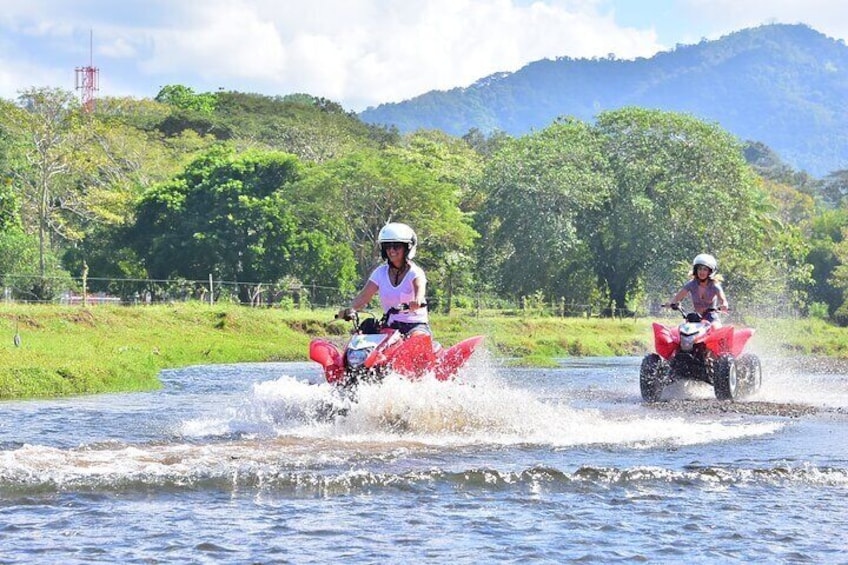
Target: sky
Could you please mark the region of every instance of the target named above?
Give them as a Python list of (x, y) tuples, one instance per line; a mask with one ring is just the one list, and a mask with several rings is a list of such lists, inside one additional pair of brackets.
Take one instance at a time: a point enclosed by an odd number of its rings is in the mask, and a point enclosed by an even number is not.
[(0, 98), (15, 99), (24, 88), (47, 86), (75, 90), (75, 68), (93, 66), (99, 69), (99, 96), (128, 96), (153, 99), (164, 85), (181, 84), (200, 92), (227, 90), (274, 95), (305, 93), (339, 102), (346, 110), (358, 112), (381, 103), (403, 101), (432, 90), (465, 87), (493, 73), (517, 71), (528, 63), (543, 59), (617, 56), (620, 60), (651, 56), (676, 46), (717, 38), (740, 29), (771, 23), (804, 23), (832, 38), (848, 40), (848, 0), (0, 0)]

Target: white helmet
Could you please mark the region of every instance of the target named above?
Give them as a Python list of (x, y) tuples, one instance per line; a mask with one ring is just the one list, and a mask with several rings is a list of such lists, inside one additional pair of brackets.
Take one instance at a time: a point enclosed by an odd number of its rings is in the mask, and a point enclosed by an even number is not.
[(380, 231), (378, 235), (378, 240), (381, 250), (381, 255), (384, 260), (388, 258), (386, 251), (383, 244), (394, 242), (399, 242), (407, 244), (407, 259), (413, 259), (416, 253), (417, 241), (417, 237), (413, 229), (409, 226), (403, 223), (396, 223), (392, 222), (385, 225)]
[(714, 256), (710, 254), (705, 253), (701, 253), (696, 256), (693, 261), (693, 273), (697, 272), (697, 267), (700, 265), (708, 267), (711, 271), (710, 275), (711, 277), (716, 273), (717, 269), (717, 262)]

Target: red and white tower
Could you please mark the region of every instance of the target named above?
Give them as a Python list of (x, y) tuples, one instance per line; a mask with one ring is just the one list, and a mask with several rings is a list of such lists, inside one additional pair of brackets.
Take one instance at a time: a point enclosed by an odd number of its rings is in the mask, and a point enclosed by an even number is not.
[(99, 69), (93, 66), (93, 30), (90, 34), (90, 62), (89, 66), (76, 68), (76, 90), (80, 92), (82, 107), (85, 112), (93, 112), (95, 105), (95, 94), (99, 89)]

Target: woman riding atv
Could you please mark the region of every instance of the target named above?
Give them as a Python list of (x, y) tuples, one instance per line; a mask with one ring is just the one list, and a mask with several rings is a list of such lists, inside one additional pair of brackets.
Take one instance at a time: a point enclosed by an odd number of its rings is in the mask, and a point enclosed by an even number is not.
[[(403, 303), (409, 304), (407, 310), (390, 314), (387, 325), (406, 335), (418, 333), (431, 335), (425, 299), (427, 281), (423, 269), (410, 260), (415, 257), (417, 246), (417, 236), (410, 226), (402, 223), (388, 223), (379, 231), (378, 240), (382, 257), (386, 262), (373, 271), (364, 287), (352, 302), (351, 309), (357, 311), (366, 307), (374, 295), (378, 292), (384, 312)], [(345, 308), (340, 311), (338, 317), (348, 319), (350, 309)]]
[(721, 285), (721, 276), (717, 272), (717, 262), (713, 255), (702, 253), (694, 257), (691, 278), (674, 296), (669, 303), (672, 308), (676, 308), (684, 297), (689, 294), (694, 310), (706, 320), (716, 325), (722, 324), (716, 310), (726, 313), (728, 309), (728, 303)]

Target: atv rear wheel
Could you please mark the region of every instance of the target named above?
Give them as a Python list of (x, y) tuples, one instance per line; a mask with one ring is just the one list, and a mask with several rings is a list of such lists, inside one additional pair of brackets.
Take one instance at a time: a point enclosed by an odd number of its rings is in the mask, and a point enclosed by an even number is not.
[(741, 395), (748, 396), (756, 394), (759, 390), (762, 384), (762, 369), (760, 360), (757, 355), (747, 353), (740, 356), (737, 361), (740, 375), (739, 376)]
[(716, 398), (720, 400), (734, 400), (738, 397), (740, 392), (738, 368), (738, 361), (731, 355), (722, 355), (716, 361), (714, 367), (713, 383)]
[(643, 401), (648, 402), (655, 402), (659, 400), (663, 390), (668, 381), (668, 364), (657, 354), (653, 353), (645, 356), (642, 361), (640, 371), (640, 390)]

